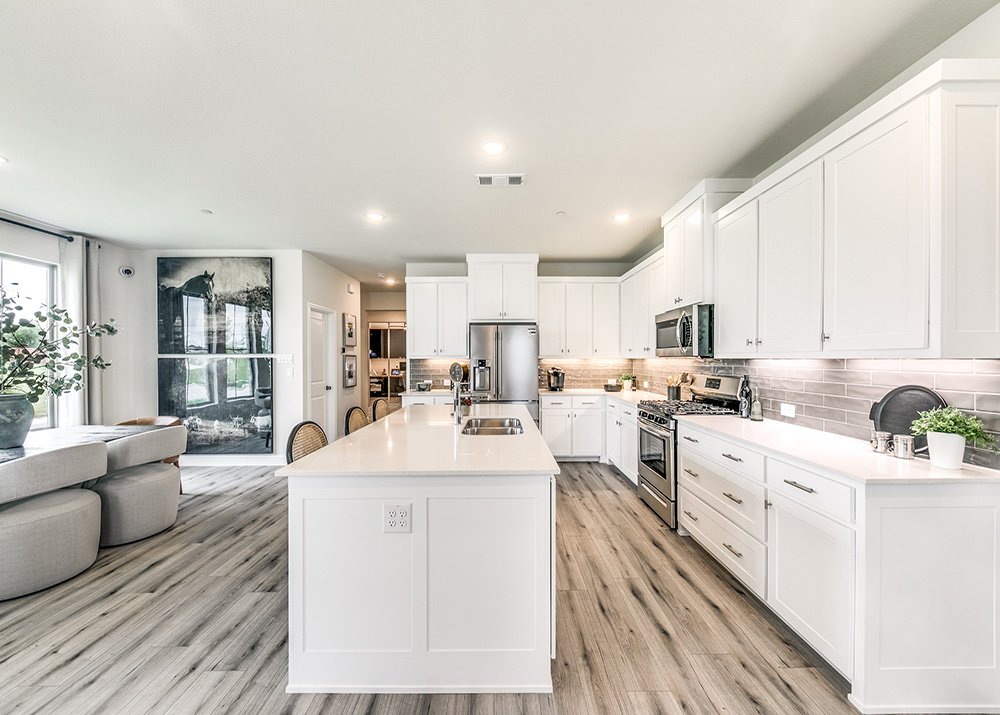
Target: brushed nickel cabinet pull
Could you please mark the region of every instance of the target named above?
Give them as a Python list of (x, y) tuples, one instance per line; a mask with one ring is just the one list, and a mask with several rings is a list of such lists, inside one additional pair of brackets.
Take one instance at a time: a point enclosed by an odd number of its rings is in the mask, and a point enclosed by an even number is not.
[(699, 443), (699, 440), (693, 438), (686, 435), (684, 437), (685, 440), (695, 443)]
[(693, 477), (699, 477), (698, 473), (696, 473), (687, 468), (684, 468), (684, 472), (692, 476)]
[(723, 495), (738, 504), (742, 504), (743, 500), (733, 496), (732, 494), (723, 492)]
[(698, 522), (699, 518), (695, 516), (689, 511), (685, 510), (684, 513), (685, 514), (694, 521)]
[(743, 462), (743, 460), (728, 453), (723, 453), (722, 456), (736, 462)]
[(730, 544), (723, 543), (723, 546), (739, 558), (742, 558), (742, 554), (734, 549)]
[(792, 486), (808, 493), (815, 493), (815, 489), (800, 484), (794, 481), (789, 480), (785, 479), (784, 482)]

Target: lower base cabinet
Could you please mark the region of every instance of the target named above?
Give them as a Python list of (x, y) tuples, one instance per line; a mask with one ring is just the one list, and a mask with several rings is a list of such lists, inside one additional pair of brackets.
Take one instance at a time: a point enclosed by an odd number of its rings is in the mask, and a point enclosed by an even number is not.
[(557, 397), (546, 395), (541, 397), (541, 432), (553, 455), (558, 458), (570, 457), (599, 459), (603, 453), (605, 423), (603, 397), (599, 395), (587, 396)]
[(629, 403), (609, 399), (606, 414), (606, 427), (605, 434), (607, 461), (618, 468), (633, 484), (638, 484), (638, 430), (635, 405)]
[(772, 491), (768, 498), (767, 605), (846, 677), (852, 677), (855, 531)]

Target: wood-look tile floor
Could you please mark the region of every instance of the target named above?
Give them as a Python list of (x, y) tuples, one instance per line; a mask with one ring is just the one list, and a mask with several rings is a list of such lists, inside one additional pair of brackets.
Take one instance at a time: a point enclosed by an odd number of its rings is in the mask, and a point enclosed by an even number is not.
[(96, 564), (81, 576), (40, 593), (0, 603), (0, 713), (90, 715), (199, 714), (410, 714), (531, 715), (760, 713), (846, 715), (855, 713), (841, 690), (831, 685), (798, 639), (775, 620), (697, 546), (667, 529), (613, 468), (591, 463), (565, 463), (558, 481), (557, 542), (558, 564), (557, 659), (553, 661), (553, 695), (289, 695), (284, 692), (287, 675), (287, 607), (286, 486), (267, 468), (186, 468), (178, 521), (169, 531), (137, 543), (101, 551)]

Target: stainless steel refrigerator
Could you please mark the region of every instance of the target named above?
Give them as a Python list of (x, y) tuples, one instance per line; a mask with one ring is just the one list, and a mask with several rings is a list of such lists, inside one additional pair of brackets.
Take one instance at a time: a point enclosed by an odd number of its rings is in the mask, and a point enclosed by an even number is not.
[(537, 423), (538, 417), (538, 339), (536, 324), (505, 323), (501, 324), (470, 324), (470, 389), (473, 401), (491, 401), (524, 404)]

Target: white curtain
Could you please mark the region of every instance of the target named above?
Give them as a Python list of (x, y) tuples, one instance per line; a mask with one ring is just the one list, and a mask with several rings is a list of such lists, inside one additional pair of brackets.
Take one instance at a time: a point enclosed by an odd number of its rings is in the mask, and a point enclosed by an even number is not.
[[(76, 236), (73, 241), (60, 241), (60, 259), (58, 272), (57, 305), (67, 310), (76, 325), (82, 326), (90, 322), (101, 320), (99, 293), (98, 268), (99, 242)], [(103, 391), (100, 371), (88, 367), (84, 377), (85, 389), (68, 393), (57, 399), (57, 425), (62, 427), (89, 424), (100, 424), (102, 419)], [(80, 342), (79, 351), (88, 356), (100, 354), (100, 339), (87, 339)]]

